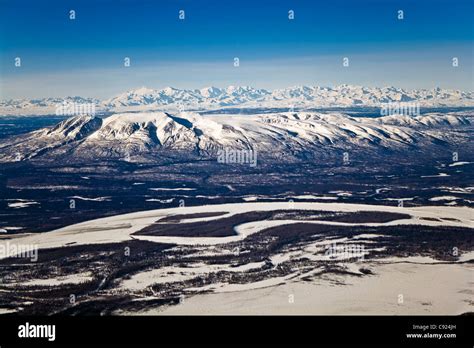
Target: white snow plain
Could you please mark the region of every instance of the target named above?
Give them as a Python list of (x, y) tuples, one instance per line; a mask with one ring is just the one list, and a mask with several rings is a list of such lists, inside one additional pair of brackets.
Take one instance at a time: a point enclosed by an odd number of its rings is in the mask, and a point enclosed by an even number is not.
[[(79, 223), (45, 233), (23, 233), (19, 235), (13, 235), (8, 239), (9, 243), (15, 243), (25, 245), (33, 245), (39, 249), (61, 247), (69, 245), (78, 245), (112, 243), (125, 241), (133, 239), (146, 240), (158, 243), (173, 243), (179, 245), (218, 245), (240, 240), (267, 227), (297, 222), (302, 223), (325, 224), (353, 226), (361, 225), (368, 226), (414, 225), (464, 227), (474, 228), (473, 214), (474, 209), (465, 207), (430, 206), (418, 207), (398, 207), (377, 205), (313, 202), (247, 202), (242, 203), (210, 205), (152, 210), (119, 215)], [(281, 220), (259, 221), (242, 224), (235, 227), (236, 235), (224, 237), (192, 237), (131, 235), (163, 218), (175, 215), (221, 212), (228, 212), (220, 216), (193, 219), (193, 221), (206, 221), (231, 216), (235, 214), (256, 211), (289, 210), (293, 209), (344, 212), (371, 211), (401, 213), (409, 214), (412, 218), (396, 220), (385, 223), (371, 223), (353, 224), (324, 221)], [(7, 240), (0, 240), (0, 245), (7, 243)]]

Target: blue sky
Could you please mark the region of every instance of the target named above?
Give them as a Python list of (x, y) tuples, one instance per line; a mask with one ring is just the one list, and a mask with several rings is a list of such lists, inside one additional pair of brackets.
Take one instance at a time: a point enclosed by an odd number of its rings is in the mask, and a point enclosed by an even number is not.
[[(47, 1), (0, 0), (0, 99), (13, 98), (76, 95), (105, 98), (126, 90), (143, 86), (159, 88), (169, 85), (180, 88), (201, 88), (207, 86), (248, 85), (271, 89), (303, 84), (320, 85), (355, 84), (373, 86), (393, 85), (406, 88), (431, 88), (438, 87), (473, 90), (474, 0), (237, 0), (75, 0)], [(453, 68), (451, 64), (452, 57), (459, 57), (459, 67)], [(21, 57), (22, 67), (14, 67), (14, 57)], [(123, 67), (124, 57), (131, 57), (131, 67)], [(76, 10), (76, 20), (69, 20), (69, 10)], [(185, 20), (178, 20), (178, 10), (185, 10)], [(288, 10), (295, 10), (295, 20), (288, 20)], [(397, 20), (397, 10), (404, 10), (404, 20)], [(342, 57), (349, 57), (349, 67), (342, 67)], [(234, 56), (241, 60), (238, 68), (233, 66)]]

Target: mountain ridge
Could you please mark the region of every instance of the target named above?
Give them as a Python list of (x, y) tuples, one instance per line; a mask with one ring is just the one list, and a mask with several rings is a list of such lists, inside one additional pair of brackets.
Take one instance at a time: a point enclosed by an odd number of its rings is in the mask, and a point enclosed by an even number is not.
[(144, 113), (120, 113), (104, 118), (89, 116), (78, 116), (67, 119), (54, 126), (7, 139), (0, 143), (0, 162), (12, 162), (42, 159), (51, 160), (65, 158), (87, 160), (110, 159), (142, 162), (161, 160), (168, 156), (176, 158), (215, 158), (218, 151), (224, 149), (258, 151), (259, 157), (279, 161), (295, 161), (304, 160), (326, 154), (330, 155), (339, 154), (346, 151), (379, 154), (390, 152), (405, 152), (411, 149), (423, 154), (438, 151), (446, 152), (447, 148), (472, 141), (472, 133), (465, 130), (473, 124), (470, 114), (456, 113), (445, 114), (433, 113), (419, 116), (351, 117), (342, 113), (300, 112), (267, 113), (248, 116), (221, 116), (201, 115), (195, 112), (183, 112), (174, 114), (167, 112), (148, 112)]
[(200, 110), (233, 107), (255, 107), (312, 108), (335, 107), (380, 107), (384, 104), (391, 103), (415, 103), (423, 107), (474, 107), (474, 92), (438, 88), (408, 90), (391, 86), (387, 87), (366, 87), (344, 84), (334, 87), (312, 86), (296, 86), (280, 89), (269, 90), (256, 88), (248, 86), (230, 86), (223, 88), (212, 86), (199, 89), (181, 89), (170, 87), (155, 89), (144, 87), (133, 89), (101, 101), (95, 98), (69, 97), (64, 98), (14, 99), (0, 101), (0, 115), (12, 115), (26, 113), (30, 110), (39, 112), (39, 114), (52, 113), (60, 103), (93, 103), (99, 110), (112, 111), (126, 111), (130, 109), (139, 111), (143, 109), (158, 108)]

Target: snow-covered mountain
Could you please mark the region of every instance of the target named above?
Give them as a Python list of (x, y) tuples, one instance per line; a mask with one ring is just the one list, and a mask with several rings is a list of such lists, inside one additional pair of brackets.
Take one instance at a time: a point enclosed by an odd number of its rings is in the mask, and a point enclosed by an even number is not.
[(102, 107), (102, 103), (100, 100), (93, 98), (85, 98), (77, 96), (72, 97), (58, 98), (23, 99), (0, 100), (0, 115), (4, 115), (8, 116), (12, 115), (52, 115), (56, 114), (56, 110), (62, 105), (74, 104), (79, 105), (91, 104), (97, 106), (98, 108)]
[(170, 111), (179, 109), (192, 110), (206, 110), (229, 107), (243, 107), (254, 108), (269, 107), (289, 108), (293, 107), (301, 109), (329, 107), (356, 107), (360, 106), (377, 107), (387, 103), (415, 103), (422, 107), (444, 107), (463, 106), (474, 107), (474, 93), (456, 90), (449, 90), (437, 88), (429, 90), (409, 90), (393, 87), (365, 87), (346, 85), (341, 85), (336, 87), (298, 86), (270, 91), (246, 86), (242, 87), (230, 86), (226, 88), (209, 87), (201, 89), (188, 90), (169, 87), (157, 90), (144, 87), (126, 92), (109, 99), (102, 101), (95, 99), (75, 97), (65, 98), (50, 98), (34, 100), (14, 100), (0, 101), (0, 115), (31, 114), (43, 114), (54, 113), (54, 109), (57, 105), (65, 102), (86, 103), (95, 103), (98, 110), (106, 110), (114, 112), (162, 110)]
[(190, 108), (207, 108), (217, 106), (221, 107), (230, 106), (242, 106), (251, 107), (255, 106), (278, 107), (300, 106), (307, 107), (338, 107), (371, 106), (379, 107), (385, 103), (402, 103), (407, 102), (418, 103), (422, 106), (474, 106), (474, 93), (455, 90), (443, 90), (439, 88), (428, 90), (406, 90), (394, 87), (374, 88), (356, 86), (343, 85), (332, 88), (328, 87), (299, 86), (271, 91), (249, 87), (238, 87), (232, 86), (222, 89), (215, 87), (210, 87), (199, 90), (181, 90), (168, 87), (161, 90), (155, 90), (144, 88), (130, 91), (105, 101), (104, 106), (114, 108), (136, 106), (146, 106), (181, 105)]
[(271, 93), (262, 89), (256, 89), (247, 86), (241, 87), (230, 86), (224, 89), (214, 87), (209, 87), (198, 90), (182, 90), (169, 87), (159, 90), (150, 89), (143, 87), (139, 89), (126, 92), (110, 99), (104, 101), (104, 106), (111, 108), (117, 108), (133, 106), (161, 106), (170, 105), (192, 107), (207, 106), (205, 107), (241, 105), (245, 103), (261, 101), (263, 97)]
[(367, 155), (387, 152), (408, 151), (433, 152), (437, 150), (446, 151), (450, 145), (472, 143), (472, 124), (468, 113), (430, 114), (415, 117), (403, 116), (392, 116), (373, 118), (350, 117), (342, 113), (292, 112), (239, 116), (211, 115), (203, 116), (194, 112), (185, 112), (174, 114), (162, 112), (116, 114), (104, 119), (91, 116), (81, 116), (68, 119), (55, 126), (5, 140), (0, 145), (0, 162), (46, 159), (57, 160), (65, 157), (71, 160), (96, 160), (121, 159), (129, 161), (159, 161), (169, 158), (215, 158), (218, 151), (224, 149), (257, 151), (260, 158), (289, 161), (314, 158), (326, 154), (333, 156), (346, 151), (353, 153), (360, 151)]

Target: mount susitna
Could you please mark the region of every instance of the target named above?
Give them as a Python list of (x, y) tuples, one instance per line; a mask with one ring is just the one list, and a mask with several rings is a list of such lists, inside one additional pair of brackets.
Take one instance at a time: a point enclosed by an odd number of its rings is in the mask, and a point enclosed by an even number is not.
[(130, 112), (117, 113), (105, 118), (90, 116), (78, 116), (67, 119), (54, 126), (6, 139), (0, 143), (0, 162), (8, 162), (30, 160), (60, 160), (64, 158), (85, 161), (117, 159), (135, 162), (156, 162), (199, 159), (215, 159), (219, 150), (226, 149), (258, 151), (259, 159), (289, 162), (338, 156), (347, 150), (353, 153), (361, 152), (369, 156), (391, 153), (424, 153), (428, 155), (449, 151), (449, 147), (472, 143), (472, 121), (468, 112), (454, 112), (446, 114), (432, 113), (414, 117), (399, 115), (374, 118), (366, 117), (352, 117), (342, 113), (300, 112), (289, 112), (246, 115), (204, 115), (194, 112)]

